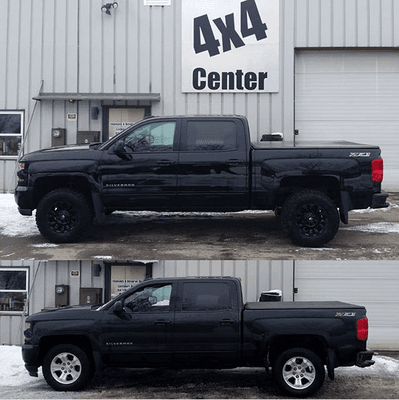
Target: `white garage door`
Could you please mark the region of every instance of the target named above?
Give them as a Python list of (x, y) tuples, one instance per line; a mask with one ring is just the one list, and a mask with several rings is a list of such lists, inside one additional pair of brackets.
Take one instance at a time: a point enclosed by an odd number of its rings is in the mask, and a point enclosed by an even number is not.
[(295, 286), (299, 292), (295, 294), (295, 301), (328, 300), (337, 300), (365, 306), (369, 320), (369, 347), (374, 350), (399, 350), (399, 292), (398, 288), (399, 276), (399, 261), (322, 261), (296, 261), (295, 270)]
[(399, 189), (399, 159), (397, 155), (399, 151), (399, 51), (358, 49), (322, 50), (297, 50), (295, 61), (295, 127), (299, 132), (298, 140), (346, 140), (378, 145), (382, 148), (385, 170), (383, 189)]

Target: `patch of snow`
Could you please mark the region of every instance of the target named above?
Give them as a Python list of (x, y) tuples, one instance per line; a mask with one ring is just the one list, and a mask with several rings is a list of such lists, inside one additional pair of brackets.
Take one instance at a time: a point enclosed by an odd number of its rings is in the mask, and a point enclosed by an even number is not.
[(398, 208), (399, 206), (399, 205), (395, 204), (389, 204), (389, 206), (385, 208), (369, 208), (365, 209), (351, 210), (351, 212), (355, 213), (359, 213), (363, 214), (366, 213), (370, 213), (374, 212), (381, 211), (385, 212), (395, 208)]
[(1, 215), (0, 222), (0, 234), (11, 237), (19, 236), (20, 237), (26, 237), (38, 235), (39, 231), (36, 225), (35, 215), (29, 216), (23, 216), (18, 212), (18, 208), (16, 204), (14, 199), (14, 195), (9, 193), (5, 194), (0, 194), (0, 211)]
[(49, 248), (56, 247), (60, 246), (58, 244), (50, 243), (44, 243), (42, 244), (30, 244), (31, 247), (40, 248)]
[(382, 222), (378, 223), (373, 223), (365, 225), (361, 225), (350, 227), (344, 227), (340, 229), (344, 230), (350, 230), (366, 232), (379, 233), (399, 233), (399, 223), (387, 222)]
[(94, 259), (109, 260), (110, 260), (114, 257), (110, 256), (104, 256), (98, 255), (100, 256), (94, 256)]

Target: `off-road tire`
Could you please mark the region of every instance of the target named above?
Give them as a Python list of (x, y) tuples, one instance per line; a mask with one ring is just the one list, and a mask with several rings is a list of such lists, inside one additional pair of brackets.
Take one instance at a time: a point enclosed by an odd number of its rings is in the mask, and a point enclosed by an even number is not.
[(87, 228), (92, 222), (93, 218), (91, 209), (85, 196), (76, 190), (68, 188), (60, 188), (52, 191), (45, 195), (39, 202), (36, 213), (36, 223), (42, 235), (47, 239), (54, 243), (74, 242), (79, 240)]
[(297, 397), (304, 397), (312, 395), (319, 390), (323, 383), (325, 378), (325, 368), (320, 358), (313, 351), (303, 348), (293, 348), (282, 353), (277, 359), (273, 367), (273, 376), (280, 389), (286, 394)]
[(42, 369), (45, 380), (52, 388), (58, 391), (77, 391), (82, 389), (88, 382), (92, 374), (90, 361), (86, 353), (80, 348), (74, 345), (68, 344), (61, 344), (50, 349), (44, 357)]
[(281, 225), (284, 232), (297, 245), (309, 247), (319, 247), (324, 245), (334, 238), (339, 228), (339, 216), (337, 208), (333, 201), (325, 194), (320, 192), (310, 190), (306, 190), (293, 194), (286, 199), (281, 212)]

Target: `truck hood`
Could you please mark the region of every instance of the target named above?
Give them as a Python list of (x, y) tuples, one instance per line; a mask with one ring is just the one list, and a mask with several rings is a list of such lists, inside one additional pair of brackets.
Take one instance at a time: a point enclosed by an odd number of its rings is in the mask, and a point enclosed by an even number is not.
[(90, 145), (71, 145), (56, 147), (49, 148), (36, 151), (26, 154), (19, 160), (20, 162), (43, 161), (66, 160), (98, 159), (99, 153), (97, 150), (98, 144), (92, 144)]
[(55, 308), (44, 310), (38, 313), (34, 314), (30, 316), (25, 320), (28, 322), (50, 321), (59, 320), (87, 320), (95, 318), (96, 308), (88, 306), (66, 306), (68, 307)]

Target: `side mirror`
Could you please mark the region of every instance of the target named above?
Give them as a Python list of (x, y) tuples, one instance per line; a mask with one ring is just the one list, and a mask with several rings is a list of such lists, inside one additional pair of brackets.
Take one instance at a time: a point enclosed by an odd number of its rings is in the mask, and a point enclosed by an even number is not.
[(127, 320), (131, 319), (131, 316), (124, 311), (123, 306), (121, 301), (117, 301), (109, 310), (109, 314), (113, 314), (120, 318)]
[(131, 160), (132, 158), (132, 156), (126, 152), (125, 147), (125, 143), (123, 139), (119, 139), (110, 149), (110, 152), (114, 154), (115, 154), (122, 159), (127, 160)]

